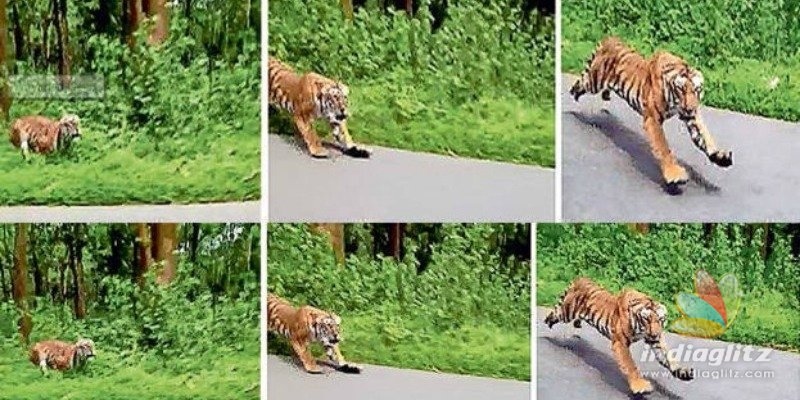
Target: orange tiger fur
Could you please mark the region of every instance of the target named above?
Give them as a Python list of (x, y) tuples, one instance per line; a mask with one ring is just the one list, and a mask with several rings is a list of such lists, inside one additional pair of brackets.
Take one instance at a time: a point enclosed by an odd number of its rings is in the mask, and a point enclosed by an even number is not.
[(322, 372), (318, 366), (309, 348), (311, 342), (318, 342), (322, 344), (330, 361), (335, 365), (338, 370), (345, 372), (359, 373), (362, 368), (346, 362), (340, 351), (338, 344), (341, 340), (340, 329), (341, 320), (337, 315), (309, 306), (295, 307), (285, 300), (273, 294), (268, 294), (267, 305), (267, 312), (268, 330), (285, 337), (289, 340), (292, 347), (307, 372), (317, 374)]
[(54, 340), (38, 342), (30, 349), (29, 356), (29, 360), (35, 365), (39, 366), (43, 374), (46, 374), (48, 368), (63, 371), (83, 366), (87, 360), (95, 357), (94, 343), (90, 340), (86, 339), (80, 339), (74, 344)]
[(570, 93), (577, 102), (584, 93), (600, 94), (603, 100), (609, 101), (612, 90), (643, 117), (644, 128), (652, 153), (659, 163), (664, 181), (671, 189), (688, 182), (688, 173), (677, 161), (670, 149), (663, 130), (663, 122), (676, 115), (685, 123), (694, 145), (706, 155), (712, 163), (722, 167), (732, 166), (732, 152), (718, 149), (714, 139), (703, 122), (698, 111), (703, 92), (703, 76), (699, 71), (691, 67), (682, 59), (667, 52), (656, 52), (648, 60), (615, 37), (609, 37), (600, 42), (588, 62), (582, 75), (571, 88)]
[(643, 293), (630, 289), (625, 289), (615, 296), (587, 278), (577, 278), (566, 290), (553, 310), (548, 315), (545, 320), (550, 328), (557, 323), (571, 323), (579, 329), (582, 321), (586, 321), (611, 341), (611, 347), (620, 370), (626, 377), (631, 391), (635, 394), (649, 393), (653, 390), (650, 382), (643, 378), (636, 365), (630, 352), (629, 346), (636, 341), (643, 339), (653, 352), (661, 365), (668, 369), (674, 376), (684, 380), (692, 380), (694, 373), (692, 369), (679, 366), (677, 362), (669, 356), (663, 332), (663, 328), (666, 321), (666, 308)]
[(269, 103), (292, 114), (294, 124), (299, 134), (305, 143), (310, 154), (315, 157), (325, 158), (330, 156), (329, 152), (323, 145), (319, 137), (314, 130), (312, 124), (317, 118), (326, 119), (332, 130), (334, 138), (344, 153), (356, 157), (369, 157), (369, 150), (361, 148), (354, 143), (347, 128), (348, 108), (348, 88), (344, 84), (315, 73), (298, 74), (289, 66), (274, 58), (270, 57), (268, 62), (269, 88)]
[(79, 125), (80, 121), (76, 115), (67, 115), (56, 121), (40, 116), (25, 116), (14, 121), (9, 132), (9, 139), (14, 146), (21, 149), (23, 157), (27, 158), (31, 150), (35, 153), (47, 154), (69, 146), (74, 141), (80, 140), (81, 136)]

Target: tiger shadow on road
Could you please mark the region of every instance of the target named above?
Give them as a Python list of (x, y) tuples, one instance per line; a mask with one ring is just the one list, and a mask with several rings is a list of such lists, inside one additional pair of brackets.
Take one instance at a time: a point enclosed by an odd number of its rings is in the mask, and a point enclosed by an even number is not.
[(663, 398), (671, 400), (682, 400), (684, 398), (672, 392), (655, 380), (649, 379), (654, 388), (654, 392), (648, 395), (637, 395), (631, 394), (627, 382), (621, 372), (615, 360), (610, 356), (592, 347), (588, 342), (574, 336), (570, 338), (543, 337), (553, 345), (567, 350), (584, 361), (588, 365), (597, 370), (600, 374), (602, 380), (608, 385), (614, 388), (631, 399), (642, 400), (648, 399)]
[[(683, 193), (683, 188), (675, 190), (665, 185), (658, 162), (652, 154), (647, 140), (641, 132), (635, 131), (627, 127), (618, 119), (604, 109), (602, 112), (588, 115), (575, 111), (566, 111), (565, 113), (574, 116), (579, 122), (599, 129), (617, 147), (626, 152), (633, 161), (634, 167), (644, 176), (657, 185), (661, 187), (663, 191), (669, 194), (679, 194)], [(685, 168), (689, 177), (689, 181), (704, 189), (706, 192), (715, 193), (720, 191), (720, 187), (711, 182), (693, 167), (678, 157), (678, 163)]]

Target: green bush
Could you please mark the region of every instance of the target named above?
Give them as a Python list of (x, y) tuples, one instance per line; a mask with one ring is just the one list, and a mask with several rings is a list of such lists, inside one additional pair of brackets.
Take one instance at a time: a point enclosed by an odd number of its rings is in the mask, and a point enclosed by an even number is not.
[(735, 274), (744, 293), (739, 316), (720, 339), (730, 341), (800, 350), (800, 297), (800, 263), (791, 256), (789, 249), (789, 238), (777, 227), (772, 227), (774, 236), (770, 254), (764, 260), (764, 226), (731, 225), (719, 224), (709, 236), (699, 224), (661, 224), (652, 226), (648, 234), (638, 234), (624, 225), (605, 224), (558, 225), (546, 224), (538, 226), (537, 257), (537, 305), (553, 305), (569, 283), (579, 276), (590, 277), (612, 292), (628, 287), (644, 292), (666, 305), (673, 319), (679, 314), (674, 302), (674, 296), (681, 292), (694, 292), (694, 275), (697, 270), (704, 269), (717, 279), (728, 273)]
[(562, 42), (563, 67), (565, 71), (579, 74), (597, 42), (608, 35), (618, 36), (646, 55), (658, 49), (671, 51), (702, 71), (706, 77), (705, 104), (792, 121), (800, 121), (800, 109), (796, 105), (800, 100), (800, 75), (797, 71), (800, 64), (800, 3), (793, 1), (754, 2), (745, 0), (668, 1), (664, 0), (640, 2), (601, 0), (564, 1), (562, 13), (564, 36)]
[[(418, 150), (549, 166), (554, 166), (554, 105), (553, 64), (554, 25), (551, 18), (541, 18), (539, 23), (523, 23), (521, 11), (517, 5), (469, 0), (450, 5), (447, 18), (439, 30), (434, 31), (431, 26), (432, 18), (424, 1), (415, 18), (408, 18), (404, 12), (384, 13), (378, 9), (361, 8), (352, 22), (346, 22), (336, 2), (287, 0), (270, 3), (270, 55), (289, 63), (301, 71), (313, 71), (342, 80), (351, 88), (351, 131), (357, 141)], [(273, 132), (288, 130), (271, 125)]]
[[(414, 256), (418, 242), (406, 239), (406, 257), (401, 261), (368, 255), (351, 254), (344, 265), (337, 265), (326, 237), (312, 233), (302, 225), (272, 224), (269, 228), (269, 291), (289, 299), (296, 304), (310, 304), (336, 313), (343, 317), (344, 355), (353, 360), (412, 368), (428, 369), (526, 380), (530, 378), (529, 335), (530, 311), (530, 269), (527, 262), (510, 257), (502, 261), (492, 238), (502, 229), (502, 225), (443, 225), (443, 239), (431, 245), (431, 259), (424, 271), (418, 272), (419, 261)], [(270, 341), (270, 349), (290, 354), (287, 348), (273, 347)]]

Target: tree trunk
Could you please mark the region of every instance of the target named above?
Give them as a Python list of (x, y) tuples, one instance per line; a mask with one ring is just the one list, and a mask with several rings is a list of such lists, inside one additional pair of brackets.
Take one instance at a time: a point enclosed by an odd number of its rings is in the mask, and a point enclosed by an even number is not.
[(18, 7), (18, 2), (14, 2), (12, 5), (11, 14), (11, 19), (13, 23), (13, 27), (14, 49), (15, 47), (14, 56), (14, 60), (27, 59), (26, 46), (26, 38), (25, 31), (22, 25), (22, 21), (20, 19)]
[(152, 247), (152, 254), (157, 262), (163, 262), (163, 266), (158, 273), (156, 279), (156, 283), (160, 285), (168, 285), (173, 281), (176, 275), (176, 259), (175, 252), (177, 245), (177, 224), (171, 223), (161, 223), (151, 225)]
[(10, 117), (10, 108), (12, 103), (11, 90), (8, 80), (10, 76), (11, 70), (7, 53), (8, 45), (7, 41), (8, 35), (7, 0), (0, 0), (0, 116), (4, 121), (8, 121)]
[(76, 319), (84, 319), (86, 315), (85, 287), (84, 276), (82, 261), (82, 251), (85, 244), (83, 234), (84, 225), (80, 224), (76, 224), (71, 227), (70, 243), (68, 243), (69, 259), (69, 266), (72, 274), (73, 280), (74, 295), (73, 300), (74, 313)]
[(107, 34), (111, 33), (112, 15), (112, 2), (109, 0), (99, 0), (98, 8), (94, 15), (95, 27), (95, 32), (99, 34)]
[(37, 255), (39, 231), (35, 225), (31, 227), (30, 238), (31, 260), (31, 265), (33, 274), (34, 292), (35, 297), (41, 297), (45, 295), (43, 273), (42, 275), (41, 267)]
[(311, 224), (312, 230), (318, 233), (327, 235), (337, 264), (343, 265), (345, 261), (344, 225), (344, 224), (319, 223), (317, 224)]
[(57, 44), (56, 42), (56, 48), (58, 55), (58, 70), (59, 80), (62, 88), (69, 88), (71, 80), (71, 57), (69, 53), (69, 33), (67, 15), (67, 0), (53, 0), (53, 18), (55, 22)]
[(29, 342), (29, 336), (32, 329), (32, 320), (28, 312), (26, 281), (27, 277), (27, 224), (17, 224), (15, 235), (15, 241), (13, 257), (12, 286), (12, 295), (15, 305), (20, 311), (22, 315), (18, 322), (19, 333), (22, 341), (27, 345)]
[(137, 223), (136, 226), (137, 235), (136, 244), (136, 250), (137, 258), (134, 271), (134, 281), (141, 286), (144, 284), (144, 277), (152, 261), (151, 250), (151, 240), (148, 225), (144, 223)]
[(135, 33), (144, 18), (142, 6), (142, 0), (125, 0), (124, 9), (126, 18), (125, 19), (125, 35), (127, 44), (132, 47), (135, 45)]
[(413, 15), (413, 0), (405, 0), (405, 9), (408, 16), (410, 19)]
[(108, 226), (108, 231), (110, 246), (110, 253), (108, 261), (107, 271), (109, 275), (119, 275), (122, 268), (123, 256), (124, 234), (123, 229), (125, 228), (117, 224)]
[(400, 261), (403, 255), (403, 250), (402, 245), (404, 232), (405, 228), (405, 224), (394, 223), (389, 225), (389, 237), (387, 253), (397, 260)]
[(148, 17), (155, 19), (148, 38), (148, 44), (153, 45), (160, 45), (167, 39), (169, 32), (169, 10), (166, 4), (166, 0), (142, 0), (144, 9)]
[(191, 225), (191, 233), (189, 246), (190, 250), (190, 259), (194, 264), (197, 260), (197, 254), (199, 247), (201, 228), (200, 224), (195, 223)]
[(354, 10), (353, 1), (351, 0), (341, 0), (341, 3), (344, 14), (346, 19), (352, 21), (354, 17)]

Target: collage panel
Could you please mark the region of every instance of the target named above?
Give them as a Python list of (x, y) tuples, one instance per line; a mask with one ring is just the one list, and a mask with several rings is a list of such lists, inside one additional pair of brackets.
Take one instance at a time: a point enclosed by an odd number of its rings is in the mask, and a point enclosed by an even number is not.
[(134, 399), (259, 399), (260, 381), (260, 226), (256, 224), (1, 224), (0, 228), (0, 400), (83, 399), (87, 400)]
[(795, 138), (800, 132), (800, 75), (800, 26), (797, 17), (800, 6), (796, 1), (770, 2), (699, 0), (653, 1), (636, 3), (591, 0), (562, 2), (561, 74), (563, 218), (570, 222), (731, 222), (796, 221), (800, 215), (798, 203), (785, 200), (796, 197), (800, 174), (785, 166), (793, 164), (800, 145)]
[[(261, 172), (260, 153), (260, 1), (199, 0), (178, 2), (162, 0), (37, 0), (13, 1), (0, 2), (0, 116), (5, 122), (7, 139), (0, 150), (0, 220), (15, 222), (68, 220), (72, 222), (170, 219), (186, 220), (210, 218), (258, 221)], [(126, 212), (137, 215), (152, 213), (149, 218), (128, 218)], [(175, 209), (155, 205), (181, 204)]]
[(554, 221), (555, 161), (554, 2), (489, 1), (479, 0), (418, 2), (299, 0), (269, 2), (268, 84), (269, 88), (269, 222), (526, 222), (532, 220)]
[(268, 355), (266, 361), (267, 397), (272, 400), (322, 397), (334, 399), (503, 399), (526, 400), (531, 398), (530, 302), (531, 298), (530, 259), (531, 241), (530, 224), (326, 224), (268, 224), (268, 297), (267, 301)]
[(572, 398), (588, 399), (795, 399), (800, 397), (800, 333), (800, 306), (797, 295), (800, 291), (800, 226), (792, 224), (541, 224), (537, 226), (536, 287), (536, 324), (537, 400)]

